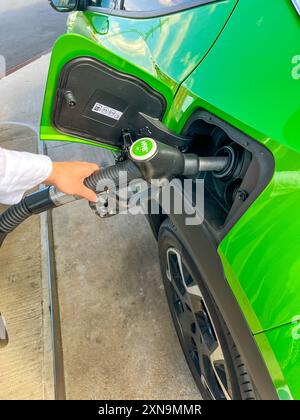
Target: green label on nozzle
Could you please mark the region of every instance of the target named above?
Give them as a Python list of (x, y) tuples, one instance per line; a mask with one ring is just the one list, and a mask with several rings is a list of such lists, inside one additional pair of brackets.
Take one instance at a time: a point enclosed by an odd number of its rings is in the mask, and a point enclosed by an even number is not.
[(130, 153), (132, 159), (140, 161), (149, 159), (150, 158), (154, 156), (157, 150), (157, 144), (154, 139), (148, 138), (143, 138), (138, 140), (131, 146)]

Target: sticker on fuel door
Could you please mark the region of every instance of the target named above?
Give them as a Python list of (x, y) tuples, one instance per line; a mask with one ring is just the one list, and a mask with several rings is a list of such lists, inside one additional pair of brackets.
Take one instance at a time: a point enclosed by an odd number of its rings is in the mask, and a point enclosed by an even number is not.
[(117, 110), (110, 107), (97, 102), (94, 106), (92, 110), (94, 112), (105, 116), (113, 119), (119, 121), (123, 114), (123, 113)]
[(130, 150), (130, 154), (131, 158), (137, 161), (142, 161), (147, 160), (151, 158), (156, 154), (157, 150), (157, 145), (156, 141), (150, 138), (143, 138), (138, 140), (131, 146)]

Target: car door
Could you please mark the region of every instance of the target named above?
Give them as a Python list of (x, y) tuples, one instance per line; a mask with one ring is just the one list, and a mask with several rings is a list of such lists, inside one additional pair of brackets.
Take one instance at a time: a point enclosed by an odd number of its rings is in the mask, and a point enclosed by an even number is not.
[(72, 13), (68, 21), (68, 33), (60, 38), (55, 45), (53, 50), (41, 122), (41, 140), (52, 140), (78, 141), (118, 149), (123, 143), (122, 133), (128, 129), (137, 137), (141, 135), (167, 135), (161, 123), (171, 105), (180, 85), (204, 58), (224, 27), (235, 7), (238, 0), (112, 0), (90, 0), (85, 10)]

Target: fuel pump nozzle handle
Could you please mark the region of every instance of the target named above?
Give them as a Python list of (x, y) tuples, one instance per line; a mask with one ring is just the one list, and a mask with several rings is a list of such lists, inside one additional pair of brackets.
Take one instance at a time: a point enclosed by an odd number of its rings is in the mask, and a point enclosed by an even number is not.
[[(193, 177), (202, 171), (220, 171), (230, 164), (228, 157), (199, 157), (195, 154), (184, 154), (178, 149), (156, 141), (150, 138), (142, 138), (133, 143), (130, 150), (128, 159), (115, 165), (96, 172), (87, 178), (84, 182), (87, 187), (92, 189), (97, 193), (101, 193), (112, 183), (117, 187), (126, 187), (131, 180), (142, 178), (149, 182), (155, 179), (171, 179), (176, 176), (182, 176)], [(0, 216), (0, 247), (6, 236), (33, 214), (39, 214), (53, 208), (75, 201), (77, 197), (67, 195), (59, 191), (54, 186), (49, 187), (24, 197), (20, 203), (9, 208)]]
[(172, 147), (166, 144), (157, 142), (150, 138), (144, 138), (135, 142), (131, 147), (129, 153), (130, 158), (139, 168), (144, 178), (149, 182), (163, 178), (171, 179), (177, 176), (193, 177), (197, 176), (200, 172), (218, 172), (224, 170), (230, 163), (228, 156), (224, 156), (200, 157), (196, 154), (182, 153), (178, 148)]
[[(58, 190), (53, 186), (51, 186), (24, 197), (21, 202), (8, 208), (5, 212), (0, 215), (0, 247), (6, 236), (31, 216), (35, 214), (39, 214), (51, 209), (70, 203), (78, 199), (78, 197), (67, 195)], [(96, 172), (87, 178), (84, 182), (86, 186), (98, 193), (104, 190), (109, 182), (114, 182), (116, 186), (126, 186), (125, 182), (127, 183), (134, 179), (143, 177), (137, 166), (132, 161), (128, 160)]]

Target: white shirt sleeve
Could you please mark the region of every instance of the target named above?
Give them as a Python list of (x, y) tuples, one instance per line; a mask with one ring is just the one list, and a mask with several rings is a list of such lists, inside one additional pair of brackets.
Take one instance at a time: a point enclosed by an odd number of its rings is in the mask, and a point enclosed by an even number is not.
[(26, 191), (44, 182), (49, 176), (52, 170), (52, 160), (47, 156), (31, 154), (32, 153), (11, 151), (0, 148), (0, 203), (10, 205), (18, 203), (22, 198)]

